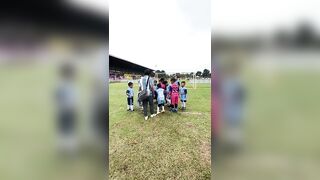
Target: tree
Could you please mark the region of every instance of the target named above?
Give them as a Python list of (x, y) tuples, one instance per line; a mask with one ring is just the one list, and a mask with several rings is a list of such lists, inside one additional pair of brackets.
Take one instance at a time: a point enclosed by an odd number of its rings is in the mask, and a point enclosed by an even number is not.
[(193, 78), (194, 74), (192, 71), (189, 75), (189, 78)]
[(159, 71), (161, 70), (159, 70), (154, 71), (158, 74), (158, 78), (162, 78), (166, 79), (168, 75), (167, 75), (165, 71), (163, 70)]
[(202, 72), (201, 71), (197, 71), (196, 73), (197, 74), (195, 75), (200, 77), (202, 74)]
[(202, 77), (207, 78), (209, 78), (210, 71), (208, 69), (204, 69), (202, 75)]

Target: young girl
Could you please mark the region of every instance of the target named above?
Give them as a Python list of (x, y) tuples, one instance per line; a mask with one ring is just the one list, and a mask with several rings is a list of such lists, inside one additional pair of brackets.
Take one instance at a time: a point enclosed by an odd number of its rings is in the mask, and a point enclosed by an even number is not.
[(171, 85), (169, 89), (169, 93), (171, 98), (171, 106), (172, 110), (170, 111), (174, 112), (177, 112), (178, 110), (179, 94), (179, 86), (174, 82), (176, 81), (175, 78), (172, 78), (171, 81)]

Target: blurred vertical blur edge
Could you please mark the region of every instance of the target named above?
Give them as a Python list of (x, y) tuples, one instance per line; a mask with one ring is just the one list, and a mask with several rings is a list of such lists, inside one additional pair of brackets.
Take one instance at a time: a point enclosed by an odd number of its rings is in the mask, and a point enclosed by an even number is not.
[[(233, 34), (215, 30), (219, 26), (213, 26), (212, 33), (212, 109), (213, 142), (212, 153), (213, 179), (315, 179), (319, 178), (320, 159), (319, 154), (320, 147), (315, 138), (318, 137), (319, 118), (318, 93), (320, 89), (318, 83), (320, 76), (320, 45), (320, 34), (319, 25), (310, 18), (301, 18), (291, 19), (274, 27), (272, 31), (258, 31), (245, 34), (233, 29)], [(233, 22), (240, 21), (239, 16)], [(241, 10), (245, 5), (236, 8)], [(233, 13), (230, 9), (226, 14)], [(260, 11), (250, 7), (255, 12)], [(273, 11), (269, 9), (270, 15)], [(225, 30), (230, 32), (230, 28)]]
[(99, 5), (87, 6), (91, 1), (68, 1), (57, 0), (53, 1), (32, 1), (13, 1), (1, 4), (0, 19), (0, 128), (0, 179), (105, 179), (107, 170), (108, 138), (108, 63), (108, 1), (105, 1), (105, 12)]

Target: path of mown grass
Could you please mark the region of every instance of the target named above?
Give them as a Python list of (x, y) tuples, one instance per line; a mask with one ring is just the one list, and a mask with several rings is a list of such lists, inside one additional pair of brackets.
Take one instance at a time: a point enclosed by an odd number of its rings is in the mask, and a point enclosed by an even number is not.
[[(187, 112), (171, 113), (168, 111), (144, 122), (142, 111), (136, 108), (136, 112), (126, 112), (126, 100), (125, 91), (128, 86), (124, 83), (118, 83), (116, 84), (110, 84), (110, 93), (109, 106), (110, 110), (109, 139), (109, 179), (210, 179), (211, 174), (210, 139), (210, 85), (199, 85), (197, 89), (193, 89), (189, 86), (189, 97), (187, 107)], [(137, 92), (137, 86), (134, 91)]]

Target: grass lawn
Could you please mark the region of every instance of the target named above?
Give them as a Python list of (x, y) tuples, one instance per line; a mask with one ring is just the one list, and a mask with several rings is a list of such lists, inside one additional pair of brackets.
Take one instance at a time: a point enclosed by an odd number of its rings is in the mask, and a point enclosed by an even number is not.
[[(57, 134), (56, 129), (53, 96), (54, 89), (57, 82), (56, 70), (53, 66), (45, 65), (32, 65), (28, 66), (8, 66), (0, 67), (0, 80), (1, 84), (0, 103), (1, 114), (0, 115), (0, 179), (45, 179), (49, 180), (62, 179), (95, 179), (102, 176), (105, 169), (102, 162), (92, 158), (90, 159), (83, 156), (75, 158), (66, 158), (61, 156), (57, 151), (56, 142)], [(79, 86), (82, 93), (89, 85), (90, 81), (86, 80), (84, 72), (80, 70), (81, 74)], [(81, 104), (82, 112), (81, 116), (84, 116), (85, 108), (85, 97), (81, 96)]]
[(236, 156), (226, 157), (222, 160), (226, 161), (227, 166), (217, 166), (222, 179), (237, 179), (241, 180), (262, 179), (270, 179), (283, 180), (288, 179), (292, 180), (299, 179), (316, 179), (319, 175), (320, 155), (319, 157), (320, 144), (315, 141), (319, 134), (320, 118), (319, 104), (319, 96), (320, 86), (318, 82), (320, 77), (320, 73), (313, 71), (289, 71), (275, 72), (266, 74), (253, 70), (251, 70), (246, 73), (245, 79), (248, 92), (247, 107), (247, 117), (245, 120), (245, 151)]
[[(210, 84), (199, 84), (196, 89), (192, 89), (192, 87), (188, 87), (188, 99), (186, 112), (179, 111), (178, 113), (165, 112), (145, 121), (142, 111), (136, 107), (135, 112), (130, 112), (126, 111), (127, 103), (125, 92), (127, 88), (127, 83), (115, 83), (109, 85), (109, 178), (112, 179), (202, 179), (210, 179), (211, 175), (211, 144), (210, 140), (211, 136), (211, 97)], [(137, 83), (134, 85), (135, 97), (138, 91)], [(136, 98), (135, 99), (135, 105), (137, 105)]]

